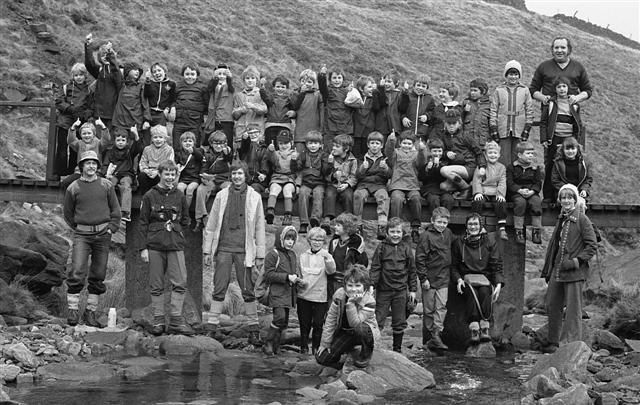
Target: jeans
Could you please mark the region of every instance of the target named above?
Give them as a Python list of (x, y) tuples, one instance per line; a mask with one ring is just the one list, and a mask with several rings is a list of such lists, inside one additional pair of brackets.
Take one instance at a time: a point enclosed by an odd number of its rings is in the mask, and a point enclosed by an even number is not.
[(273, 310), (273, 316), (272, 325), (275, 326), (282, 331), (287, 328), (288, 324), (289, 316), (290, 309), (286, 307), (274, 307)]
[(343, 209), (342, 212), (353, 213), (353, 190), (350, 186), (341, 192), (338, 192), (334, 185), (328, 185), (326, 189), (324, 201), (324, 215), (332, 218), (336, 216), (336, 200), (340, 200)]
[(120, 192), (121, 202), (121, 212), (131, 213), (132, 195), (132, 190), (131, 188), (133, 180), (130, 176), (126, 175), (118, 179), (118, 177), (114, 176), (109, 179), (114, 186), (117, 186)]
[(523, 197), (519, 194), (514, 194), (512, 198), (514, 203), (513, 216), (524, 217), (526, 212), (527, 208), (529, 208), (529, 212), (532, 217), (542, 215), (541, 199), (538, 194), (534, 194), (527, 199)]
[(215, 262), (213, 301), (224, 301), (226, 292), (231, 279), (231, 274), (232, 266), (235, 266), (238, 284), (241, 290), (243, 298), (245, 302), (251, 302), (255, 301), (254, 288), (254, 282), (252, 278), (252, 268), (248, 268), (244, 266), (245, 257), (245, 253), (236, 253), (217, 251), (215, 258)]
[[(386, 226), (389, 213), (390, 198), (386, 188), (381, 188), (374, 192), (373, 194), (376, 200), (377, 206), (378, 226)], [(354, 205), (353, 210), (355, 215), (361, 218), (364, 208), (364, 204), (366, 200), (371, 194), (367, 188), (359, 188), (354, 193)]]
[[(72, 266), (71, 271), (68, 275), (66, 282), (69, 294), (76, 294), (81, 292), (88, 277), (88, 293), (98, 295), (103, 294), (106, 290), (106, 286), (104, 285), (111, 235), (106, 229), (102, 232), (94, 235), (84, 235), (76, 233), (73, 237), (72, 260)], [(87, 264), (91, 255), (91, 265)]]
[(483, 207), (484, 202), (492, 202), (494, 205), (495, 214), (497, 219), (499, 223), (506, 221), (507, 215), (507, 211), (506, 202), (500, 202), (496, 200), (496, 196), (485, 196), (483, 201), (472, 200), (472, 210), (473, 212), (481, 214)]
[(378, 290), (376, 293), (376, 310), (375, 308), (376, 319), (379, 329), (382, 330), (390, 308), (391, 306), (392, 320), (392, 329), (394, 334), (403, 333), (407, 326), (406, 317), (406, 312), (407, 294), (406, 290)]
[(408, 200), (410, 212), (410, 222), (412, 227), (419, 227), (421, 224), (421, 216), (422, 204), (419, 191), (415, 190), (410, 191), (394, 190), (391, 193), (390, 209), (389, 212), (391, 218), (395, 217), (402, 218), (402, 210), (405, 199)]
[(322, 217), (324, 193), (324, 186), (322, 185), (315, 186), (313, 189), (307, 186), (302, 185), (298, 196), (300, 224), (309, 224), (309, 198), (313, 195), (312, 207), (311, 212), (311, 217), (319, 221)]
[(374, 342), (373, 333), (370, 326), (363, 322), (351, 330), (340, 329), (333, 338), (330, 348), (315, 356), (318, 363), (322, 365), (337, 368), (341, 355), (352, 350), (357, 345), (361, 345), (361, 349), (359, 357), (360, 360), (368, 360), (372, 357), (374, 346)]

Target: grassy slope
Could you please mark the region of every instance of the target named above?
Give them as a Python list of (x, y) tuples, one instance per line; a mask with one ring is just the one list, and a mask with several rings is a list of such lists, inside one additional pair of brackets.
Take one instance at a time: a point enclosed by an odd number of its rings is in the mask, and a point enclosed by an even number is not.
[[(255, 64), (270, 77), (282, 72), (293, 78), (305, 67), (317, 68), (323, 63), (344, 68), (351, 81), (357, 73), (376, 76), (393, 69), (409, 80), (418, 72), (430, 73), (436, 88), (438, 81), (453, 78), (465, 89), (469, 79), (483, 76), (494, 86), (500, 82), (504, 63), (511, 59), (518, 59), (524, 67), (523, 80), (527, 85), (537, 64), (550, 56), (548, 48), (551, 37), (565, 34), (574, 40), (575, 57), (586, 65), (595, 88), (594, 97), (583, 106), (588, 128), (588, 149), (596, 171), (594, 200), (610, 202), (632, 202), (640, 200), (640, 190), (635, 186), (634, 152), (640, 149), (638, 116), (640, 71), (640, 52), (591, 35), (548, 17), (516, 10), (510, 7), (473, 1), (443, 3), (435, 1), (308, 1), (271, 1), (267, 2), (183, 0), (130, 1), (125, 9), (120, 1), (106, 0), (97, 3), (84, 1), (25, 0), (0, 13), (0, 68), (3, 88), (15, 87), (32, 97), (42, 96), (44, 83), (66, 81), (68, 67), (82, 56), (82, 41), (87, 32), (93, 32), (95, 38), (110, 38), (119, 52), (121, 61), (135, 60), (147, 66), (157, 60), (167, 60), (172, 77), (176, 78), (182, 61), (193, 59), (203, 67), (203, 77), (209, 78), (215, 65), (220, 62), (228, 63), (237, 77), (246, 64)], [(35, 38), (15, 12), (34, 17), (34, 21), (47, 23), (64, 51), (54, 58), (37, 50)], [(22, 147), (20, 137), (9, 142), (3, 140), (6, 128), (0, 126), (2, 146)], [(3, 147), (0, 155), (6, 159), (11, 150)], [(0, 175), (6, 166), (4, 161), (0, 166)], [(0, 9), (9, 7), (4, 1)]]

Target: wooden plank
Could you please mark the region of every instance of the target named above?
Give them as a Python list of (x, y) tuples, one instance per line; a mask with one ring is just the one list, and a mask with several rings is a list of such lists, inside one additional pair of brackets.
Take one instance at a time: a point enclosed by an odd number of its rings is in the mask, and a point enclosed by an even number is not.
[(0, 107), (32, 107), (49, 108), (53, 105), (51, 101), (16, 101), (0, 100)]

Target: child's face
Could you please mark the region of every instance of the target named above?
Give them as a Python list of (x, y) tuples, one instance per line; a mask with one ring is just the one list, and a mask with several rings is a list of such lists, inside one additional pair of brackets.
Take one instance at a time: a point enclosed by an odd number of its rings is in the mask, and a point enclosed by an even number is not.
[(428, 84), (423, 82), (416, 82), (414, 85), (414, 93), (420, 96), (426, 94), (426, 93), (428, 89)]
[(472, 100), (477, 100), (482, 96), (482, 92), (479, 88), (475, 87), (470, 87), (469, 94), (469, 98)]
[(363, 283), (352, 281), (354, 280), (348, 279), (350, 280), (345, 280), (345, 291), (348, 297), (352, 297), (359, 296), (363, 295), (365, 291), (365, 287)]
[(402, 226), (401, 225), (393, 227), (389, 227), (387, 231), (389, 238), (392, 244), (398, 244), (402, 240), (403, 234)]
[(152, 142), (154, 145), (154, 146), (158, 148), (164, 145), (166, 141), (166, 137), (164, 135), (160, 134), (156, 134), (152, 136)]
[(313, 153), (317, 152), (320, 149), (321, 145), (319, 142), (314, 141), (312, 142), (307, 142), (306, 145), (307, 150), (308, 150)]
[(248, 89), (252, 89), (256, 87), (258, 82), (259, 78), (254, 75), (248, 74), (244, 79), (245, 88)]
[(490, 149), (485, 152), (487, 161), (490, 163), (496, 163), (498, 160), (500, 156), (500, 152), (498, 150), (494, 149)]
[(342, 157), (346, 155), (346, 152), (344, 146), (339, 144), (334, 143), (332, 147), (332, 154), (333, 156)]
[(136, 81), (137, 81), (140, 76), (140, 71), (137, 69), (133, 69), (128, 72), (127, 80), (128, 79)]
[(344, 79), (342, 75), (334, 72), (335, 73), (332, 73), (330, 78), (330, 82), (333, 87), (341, 87)]
[(474, 236), (479, 234), (481, 230), (480, 221), (476, 218), (473, 218), (469, 219), (466, 225), (467, 231), (470, 235)]
[(574, 145), (565, 145), (564, 147), (563, 145), (564, 154), (567, 159), (572, 160), (576, 158), (578, 150), (576, 146)]
[(303, 91), (307, 91), (313, 89), (315, 82), (312, 78), (301, 79), (301, 87)]
[(287, 142), (281, 143), (283, 142), (278, 142), (278, 146), (279, 150), (285, 152), (290, 150), (291, 148), (291, 142)]
[(229, 70), (227, 69), (217, 69), (216, 72), (216, 76), (220, 83), (226, 81), (226, 79), (229, 73)]
[(251, 142), (259, 142), (261, 139), (261, 131), (256, 129), (252, 129), (248, 131), (249, 139), (250, 137)]
[(529, 164), (533, 163), (536, 155), (535, 150), (525, 150), (524, 152), (520, 153), (517, 154), (519, 160), (524, 163)]
[(567, 193), (563, 192), (559, 199), (562, 209), (569, 211), (574, 209), (576, 204), (576, 201), (574, 197), (571, 193)]
[(77, 84), (82, 84), (84, 83), (86, 79), (86, 75), (83, 73), (77, 73), (73, 75), (73, 81)]
[(461, 126), (461, 122), (457, 121), (452, 123), (447, 122), (444, 124), (445, 128), (445, 129), (449, 134), (453, 134), (456, 133)]
[(432, 223), (434, 227), (437, 231), (441, 233), (442, 232), (447, 228), (449, 221), (450, 220), (446, 217), (437, 217), (432, 219)]
[(400, 147), (403, 152), (408, 152), (412, 150), (414, 146), (414, 144), (413, 140), (409, 139), (403, 139), (400, 143)]
[(365, 85), (362, 90), (363, 94), (367, 97), (371, 97), (373, 95), (373, 91), (375, 88), (376, 87), (374, 82), (370, 81), (368, 81)]
[(377, 140), (373, 140), (368, 142), (368, 149), (371, 154), (373, 155), (377, 155), (382, 149), (382, 142), (381, 142)]
[(95, 136), (93, 130), (90, 128), (83, 128), (82, 127), (80, 137), (81, 135), (81, 140), (85, 143), (89, 143), (93, 140)]
[(385, 77), (384, 80), (385, 80), (384, 85), (385, 91), (390, 91), (395, 89), (396, 87), (394, 82), (392, 78), (388, 77)]
[(317, 235), (315, 236), (307, 238), (312, 252), (316, 252), (323, 248), (325, 241), (326, 240), (322, 237)]
[(452, 98), (449, 92), (446, 88), (440, 88), (439, 91), (438, 96), (441, 101), (441, 102), (445, 103), (453, 101), (452, 100)]
[(281, 96), (285, 94), (287, 90), (287, 86), (284, 84), (278, 81), (276, 81), (273, 87), (276, 94)]
[(508, 85), (514, 85), (518, 84), (520, 77), (519, 73), (518, 73), (515, 71), (509, 71), (506, 76), (506, 80)]
[(568, 91), (569, 89), (567, 85), (563, 83), (559, 83), (555, 88), (556, 93), (559, 98), (566, 98), (568, 95)]
[(243, 169), (239, 169), (237, 170), (233, 170), (231, 173), (231, 179), (232, 183), (236, 186), (240, 186), (245, 183), (246, 179), (246, 175)]
[(344, 229), (343, 225), (339, 223), (335, 223), (333, 226), (334, 233), (338, 236), (341, 236), (346, 235), (345, 229)]
[(223, 149), (226, 144), (227, 144), (226, 141), (214, 141), (211, 145), (214, 152), (218, 153), (222, 152)]
[(115, 138), (115, 147), (118, 149), (124, 149), (127, 145), (127, 138), (122, 136), (119, 136)]
[(197, 79), (198, 75), (196, 71), (189, 68), (186, 68), (183, 74), (183, 76), (185, 83), (190, 85), (195, 83)]
[(182, 142), (182, 145), (183, 149), (190, 151), (193, 150), (194, 143), (195, 143), (193, 139), (189, 138), (185, 138)]
[(163, 171), (160, 173), (160, 180), (161, 186), (163, 186), (166, 188), (171, 188), (173, 185), (176, 179), (177, 175), (176, 170), (172, 169), (168, 169)]
[(292, 236), (288, 236), (284, 238), (283, 245), (284, 249), (289, 250), (291, 250), (295, 244), (295, 238), (291, 237)]
[(161, 81), (165, 79), (165, 75), (166, 73), (163, 68), (158, 65), (155, 65), (152, 69), (151, 73), (155, 81)]
[(442, 157), (443, 153), (443, 149), (441, 148), (432, 148), (431, 150), (430, 148), (430, 153), (433, 158), (437, 158), (439, 159)]

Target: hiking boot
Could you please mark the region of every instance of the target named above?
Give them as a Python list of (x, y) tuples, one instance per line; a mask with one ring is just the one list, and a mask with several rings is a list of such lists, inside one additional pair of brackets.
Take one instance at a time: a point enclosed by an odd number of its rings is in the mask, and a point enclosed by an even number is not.
[(448, 350), (448, 347), (442, 340), (439, 332), (435, 332), (437, 333), (434, 333), (431, 339), (427, 342), (427, 346), (429, 349), (440, 350)]
[(173, 334), (178, 334), (188, 336), (192, 336), (195, 332), (191, 326), (187, 324), (183, 316), (182, 315), (178, 316), (174, 316), (172, 315), (169, 322), (168, 333)]
[(480, 328), (478, 322), (472, 322), (469, 324), (469, 328), (471, 333), (471, 343), (474, 344), (478, 344), (480, 341)]
[(479, 336), (480, 342), (489, 342), (491, 341), (491, 337), (489, 333), (489, 329), (490, 325), (488, 321), (484, 320), (479, 322), (480, 329)]
[(524, 229), (517, 229), (515, 230), (516, 236), (516, 242), (519, 244), (526, 244), (525, 231)]
[(85, 325), (100, 328), (101, 326), (98, 321), (98, 317), (96, 311), (85, 309), (85, 310), (82, 317)]
[(541, 232), (540, 228), (533, 228), (532, 231), (532, 235), (531, 237), (532, 243), (537, 244), (542, 244), (541, 237), (540, 231)]
[(320, 226), (320, 221), (316, 218), (311, 218), (310, 221), (310, 227), (312, 228)]
[(274, 208), (268, 206), (265, 217), (267, 224), (273, 224), (275, 215), (275, 211)]
[(412, 242), (418, 244), (420, 239), (420, 235), (419, 228), (417, 227), (413, 227), (411, 233)]
[(67, 321), (68, 325), (72, 326), (76, 326), (78, 324), (80, 316), (80, 313), (78, 309), (68, 309), (67, 312)]
[(249, 332), (248, 337), (248, 343), (254, 346), (261, 346), (262, 342), (260, 338), (260, 335), (258, 330), (253, 330)]
[(299, 228), (298, 234), (306, 234), (308, 230), (308, 225), (306, 224), (301, 224)]
[(285, 213), (283, 216), (282, 222), (282, 226), (290, 226), (292, 223), (292, 218), (290, 213)]
[(280, 331), (278, 328), (270, 327), (266, 337), (264, 345), (262, 347), (264, 354), (269, 355), (273, 355), (275, 352), (276, 338), (276, 334), (278, 334), (278, 346), (279, 344), (279, 339)]
[(505, 240), (505, 241), (508, 240), (508, 235), (506, 229), (502, 227), (499, 230), (500, 239)]
[(149, 331), (152, 335), (158, 336), (162, 335), (165, 331), (166, 326), (165, 323), (165, 319), (164, 315), (156, 315), (155, 317), (154, 315), (153, 323), (150, 328)]

